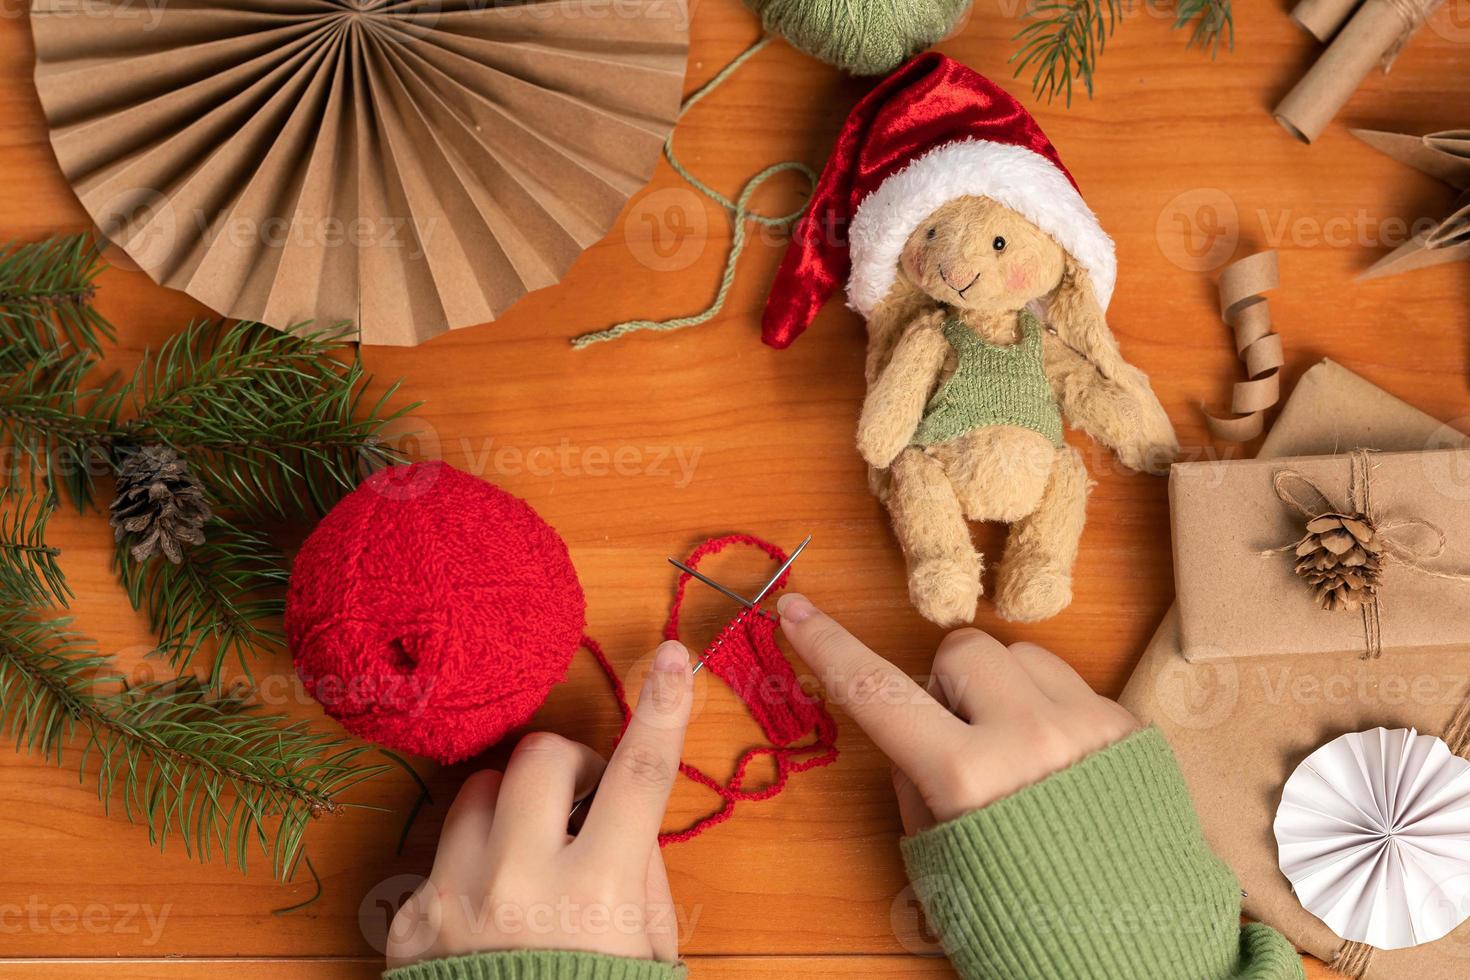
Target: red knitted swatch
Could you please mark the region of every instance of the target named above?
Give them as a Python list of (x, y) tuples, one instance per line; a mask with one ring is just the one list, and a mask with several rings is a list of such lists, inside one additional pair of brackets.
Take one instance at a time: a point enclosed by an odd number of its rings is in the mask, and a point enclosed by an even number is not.
[[(705, 667), (730, 686), (745, 704), (772, 744), (748, 749), (741, 755), (732, 778), (724, 784), (689, 763), (680, 762), (681, 773), (713, 791), (722, 801), (721, 808), (684, 829), (660, 834), (660, 845), (686, 842), (730, 818), (739, 801), (771, 800), (783, 790), (791, 774), (831, 764), (838, 758), (836, 725), (820, 696), (805, 693), (785, 656), (776, 644), (777, 619), (759, 607), (743, 610), (704, 651)], [(702, 559), (735, 544), (759, 548), (779, 565), (788, 556), (776, 546), (751, 535), (735, 534), (708, 540), (696, 548), (685, 563), (695, 569)], [(603, 669), (622, 710), (624, 732), (632, 714), (622, 682), (598, 644), (584, 635), (582, 642)], [(666, 640), (678, 640), (679, 616), (691, 576), (684, 572), (680, 577), (664, 634)], [(771, 782), (753, 789), (746, 786), (750, 764), (766, 756), (775, 762), (776, 776)], [(774, 586), (772, 591), (784, 587), (789, 571)]]

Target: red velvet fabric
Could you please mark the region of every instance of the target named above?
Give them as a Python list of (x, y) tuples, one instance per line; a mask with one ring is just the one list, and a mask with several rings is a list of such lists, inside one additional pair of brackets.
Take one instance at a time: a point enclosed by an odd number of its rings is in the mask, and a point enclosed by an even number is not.
[(886, 180), (938, 146), (966, 140), (988, 141), (1027, 148), (1048, 159), (1076, 186), (1050, 141), (1027, 110), (995, 83), (943, 54), (931, 52), (915, 57), (883, 81), (852, 110), (838, 138), (805, 216), (798, 224), (771, 291), (763, 316), (763, 342), (780, 349), (788, 346), (807, 328), (827, 301), (844, 285), (851, 270), (847, 230), (863, 199)]

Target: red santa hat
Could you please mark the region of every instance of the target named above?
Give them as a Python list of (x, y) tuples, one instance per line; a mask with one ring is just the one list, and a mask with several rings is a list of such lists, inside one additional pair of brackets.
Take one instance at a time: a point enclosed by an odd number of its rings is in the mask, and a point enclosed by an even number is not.
[(1099, 302), (1106, 308), (1116, 280), (1115, 250), (1054, 148), (1031, 115), (1011, 96), (983, 76), (943, 55), (931, 52), (914, 58), (882, 82), (850, 114), (777, 275), (764, 315), (763, 340), (782, 349), (802, 333), (845, 279), (850, 307), (867, 317), (896, 282), (900, 254), (913, 231), (939, 206), (963, 196), (985, 196), (1016, 211), (1053, 237), (1089, 273)]

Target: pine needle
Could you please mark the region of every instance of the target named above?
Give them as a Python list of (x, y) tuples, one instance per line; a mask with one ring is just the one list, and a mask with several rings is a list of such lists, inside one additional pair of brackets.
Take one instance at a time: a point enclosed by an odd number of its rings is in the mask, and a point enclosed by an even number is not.
[[(1060, 93), (1071, 106), (1074, 83), (1080, 81), (1090, 99), (1094, 92), (1093, 81), (1098, 59), (1126, 11), (1124, 0), (1038, 0), (1027, 9), (1028, 21), (1013, 38), (1022, 44), (1010, 61), (1017, 64), (1015, 76), (1029, 69), (1033, 70), (1032, 93), (1050, 102)], [(1234, 32), (1231, 0), (1177, 0), (1175, 30), (1194, 24), (1186, 47), (1199, 46), (1215, 57), (1222, 43), (1233, 48)]]
[(114, 567), (135, 609), (146, 609), (152, 630), (160, 638), (155, 652), (179, 672), (192, 665), (201, 651), (208, 650), (211, 656), (206, 682), (212, 689), (221, 687), (226, 663), (232, 656), (252, 682), (251, 655), (286, 649), (280, 622), (289, 575), (286, 559), (264, 535), (235, 526), (222, 518), (213, 518), (205, 524), (205, 542), (188, 550), (179, 565), (157, 559), (139, 563), (131, 556), (126, 538), (114, 550)]
[(418, 794), (409, 810), (399, 836), (395, 852), (398, 856), (403, 853), (411, 830), (424, 806), (434, 804), (428, 785), (412, 766), (398, 754), (384, 748), (379, 748), (378, 752), (407, 772), (418, 787)]
[[(281, 916), (293, 913), (309, 907), (317, 902), (322, 897), (323, 891), (322, 881), (309, 858), (303, 851), (301, 857), (313, 879), (315, 887), (314, 893), (304, 901), (285, 907), (272, 910), (272, 915)], [(294, 878), (294, 868), (291, 876)]]
[(1018, 62), (1015, 75), (1034, 67), (1032, 93), (1051, 101), (1059, 92), (1064, 94), (1066, 106), (1071, 107), (1074, 80), (1081, 80), (1089, 97), (1093, 95), (1093, 77), (1097, 60), (1123, 13), (1123, 0), (1045, 0), (1031, 6), (1027, 15), (1032, 19), (1014, 37), (1022, 45), (1010, 62)]
[(77, 761), (82, 780), (95, 765), (96, 792), (107, 809), (119, 801), (129, 821), (146, 824), (151, 842), (163, 850), (171, 837), (177, 837), (187, 853), (203, 862), (217, 855), (247, 871), (248, 853), (258, 847), (271, 861), (276, 877), (283, 880), (298, 859), (306, 827), (314, 817), (338, 813), (347, 806), (339, 798), (346, 790), (389, 769), (360, 761), (370, 748), (314, 731), (302, 722), (258, 714), (240, 698), (213, 696), (192, 681), (173, 681), (130, 687), (112, 670), (110, 658), (100, 655), (63, 620), (38, 620), (14, 608), (0, 608), (0, 704), (6, 709), (1, 725), (15, 735), (17, 749), (35, 753), (60, 766), (65, 748), (75, 737), (85, 740)]
[(45, 538), (47, 524), (55, 509), (49, 497), (0, 490), (0, 592), (10, 596), (13, 601), (36, 607), (65, 607), (73, 595), (59, 566), (60, 549), (47, 545)]
[(173, 337), (141, 366), (131, 387), (138, 411), (130, 436), (134, 441), (160, 441), (184, 453), (209, 490), (216, 509), (252, 516), (294, 517), (323, 512), (368, 474), (398, 459), (380, 440), (385, 427), (415, 406), (384, 415), (385, 403), (397, 392), (394, 384), (372, 403), (364, 395), (370, 380), (357, 357), (341, 362), (333, 356), (352, 335), (344, 324), (318, 332), (303, 324), (286, 334), (251, 322), (226, 326), (198, 322)]
[(114, 471), (109, 456), (121, 432), (118, 417), (124, 393), (115, 384), (87, 385), (87, 378), (99, 364), (93, 352), (50, 350), (7, 372), (0, 370), (0, 452), (9, 452), (11, 464), (0, 477), (1, 484), (49, 492), (60, 486), (80, 512), (94, 505), (96, 478)]
[(103, 269), (98, 248), (88, 235), (74, 235), (36, 243), (0, 246), (0, 319), (0, 359), (23, 361), (33, 359), (48, 351), (65, 347), (98, 352), (101, 340), (114, 338), (113, 328), (92, 308), (96, 277)]
[(1176, 30), (1186, 27), (1191, 21), (1195, 22), (1186, 47), (1198, 46), (1203, 50), (1208, 50), (1212, 59), (1216, 57), (1222, 42), (1231, 50), (1234, 45), (1233, 11), (1230, 0), (1178, 0), (1177, 15), (1174, 26)]

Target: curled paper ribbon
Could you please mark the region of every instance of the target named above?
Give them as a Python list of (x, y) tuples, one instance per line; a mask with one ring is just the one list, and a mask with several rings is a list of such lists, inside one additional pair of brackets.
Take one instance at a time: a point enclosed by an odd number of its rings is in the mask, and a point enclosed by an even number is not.
[[(1424, 564), (1442, 555), (1449, 539), (1443, 530), (1430, 522), (1416, 519), (1381, 520), (1372, 495), (1372, 451), (1357, 449), (1350, 456), (1351, 471), (1347, 504), (1339, 508), (1319, 485), (1295, 470), (1279, 470), (1272, 484), (1279, 499), (1303, 517), (1305, 535), (1289, 544), (1262, 552), (1263, 557), (1294, 552), (1297, 558), (1297, 574), (1315, 589), (1324, 609), (1360, 610), (1364, 621), (1365, 645), (1364, 660), (1382, 656), (1381, 601), (1378, 578), (1385, 567), (1394, 563), (1420, 574), (1444, 580), (1470, 583), (1470, 573), (1440, 571)], [(1429, 544), (1413, 541), (1415, 532), (1428, 536)]]
[(1275, 109), (1274, 116), (1282, 126), (1305, 143), (1317, 138), (1377, 64), (1387, 71), (1394, 59), (1442, 0), (1366, 0), (1355, 10), (1341, 0), (1323, 0), (1309, 4), (1304, 1), (1293, 14), (1313, 34), (1333, 36), (1330, 44), (1313, 66)]
[(1276, 404), (1280, 396), (1280, 370), (1285, 360), (1280, 336), (1272, 332), (1268, 302), (1261, 294), (1279, 285), (1277, 253), (1273, 250), (1258, 253), (1227, 266), (1222, 273), (1219, 287), (1222, 318), (1233, 331), (1237, 353), (1245, 364), (1248, 380), (1235, 384), (1229, 415), (1215, 415), (1205, 410), (1206, 424), (1212, 436), (1219, 441), (1245, 442), (1262, 434), (1266, 410)]

